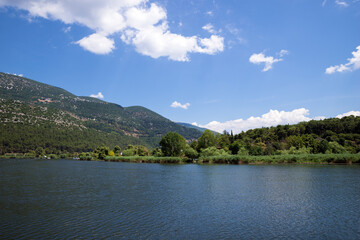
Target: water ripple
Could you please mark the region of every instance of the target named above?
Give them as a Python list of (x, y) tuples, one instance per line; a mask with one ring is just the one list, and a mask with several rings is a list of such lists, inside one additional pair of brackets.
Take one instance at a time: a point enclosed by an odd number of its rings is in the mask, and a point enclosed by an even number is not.
[(0, 239), (33, 239), (37, 238), (66, 239), (310, 239), (360, 239), (360, 168), (356, 166), (233, 166), (222, 165), (212, 166), (142, 164), (95, 162), (63, 161), (1, 160), (0, 167)]

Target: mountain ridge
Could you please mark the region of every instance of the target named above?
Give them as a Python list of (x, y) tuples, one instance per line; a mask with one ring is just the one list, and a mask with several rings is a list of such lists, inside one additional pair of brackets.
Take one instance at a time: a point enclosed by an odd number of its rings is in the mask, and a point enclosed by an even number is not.
[[(90, 145), (101, 144), (101, 139), (109, 145), (122, 145), (123, 147), (127, 144), (141, 144), (148, 147), (156, 147), (163, 135), (170, 131), (177, 132), (185, 137), (189, 141), (196, 139), (201, 135), (200, 131), (182, 126), (170, 120), (151, 110), (141, 106), (134, 106), (124, 107), (118, 104), (108, 102), (94, 98), (81, 96), (77, 96), (61, 88), (38, 82), (34, 80), (14, 75), (2, 73), (0, 71), (0, 97), (1, 101), (0, 122), (0, 128), (6, 135), (10, 135), (9, 125), (27, 131), (25, 127), (32, 128), (43, 128), (43, 134), (50, 129), (55, 133), (62, 128), (71, 126), (72, 130), (78, 134), (78, 130), (89, 132), (88, 136), (96, 136), (97, 141), (82, 139)], [(13, 141), (21, 141), (21, 136)], [(69, 138), (76, 138), (73, 136), (67, 134)], [(106, 138), (112, 139), (110, 142)], [(121, 144), (117, 144), (120, 140)]]

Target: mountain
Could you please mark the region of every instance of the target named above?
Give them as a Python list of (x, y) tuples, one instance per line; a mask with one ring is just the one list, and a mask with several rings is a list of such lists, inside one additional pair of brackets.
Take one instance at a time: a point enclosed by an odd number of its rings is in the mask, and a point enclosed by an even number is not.
[(201, 131), (179, 125), (148, 109), (140, 106), (124, 107), (117, 104), (107, 102), (94, 98), (77, 96), (63, 89), (15, 75), (0, 73), (0, 128), (1, 132), (0, 141), (0, 152), (24, 152), (39, 147), (61, 151), (77, 152), (91, 150), (98, 145), (103, 144), (110, 146), (118, 145), (124, 147), (129, 144), (140, 144), (151, 148), (157, 146), (162, 136), (171, 131), (177, 132), (183, 136), (189, 141), (196, 139), (201, 135)]
[[(202, 132), (203, 132), (208, 129), (206, 128), (199, 127), (188, 123), (177, 122), (177, 124), (184, 126), (184, 127), (196, 129)], [(219, 133), (211, 130), (209, 130), (215, 134), (217, 134)]]

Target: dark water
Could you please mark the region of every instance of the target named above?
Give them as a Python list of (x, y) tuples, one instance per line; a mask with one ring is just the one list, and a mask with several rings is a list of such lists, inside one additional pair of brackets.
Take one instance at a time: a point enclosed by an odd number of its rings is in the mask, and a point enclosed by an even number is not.
[(89, 162), (65, 160), (0, 160), (0, 238), (5, 239), (72, 239), (243, 239), (360, 239), (360, 166), (254, 166), (210, 165), (206, 166), (194, 165), (173, 165)]

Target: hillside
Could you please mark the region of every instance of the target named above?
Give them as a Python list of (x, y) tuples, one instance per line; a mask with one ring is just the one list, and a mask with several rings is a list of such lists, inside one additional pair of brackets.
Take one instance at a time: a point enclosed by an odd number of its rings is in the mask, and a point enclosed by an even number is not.
[[(206, 128), (199, 127), (188, 123), (177, 122), (177, 124), (184, 126), (188, 128), (191, 128), (196, 129), (202, 132), (203, 132), (208, 129)], [(215, 134), (217, 134), (219, 133), (211, 130), (209, 131), (211, 131)]]
[(93, 98), (76, 96), (65, 90), (25, 78), (9, 74), (0, 73), (0, 128), (1, 132), (0, 141), (1, 152), (24, 152), (39, 147), (61, 151), (88, 151), (101, 144), (110, 146), (119, 145), (123, 147), (129, 144), (139, 144), (149, 147), (157, 146), (162, 136), (171, 131), (177, 132), (182, 135), (188, 140), (196, 139), (201, 135), (200, 131), (179, 125), (146, 108), (138, 106), (125, 107)]

